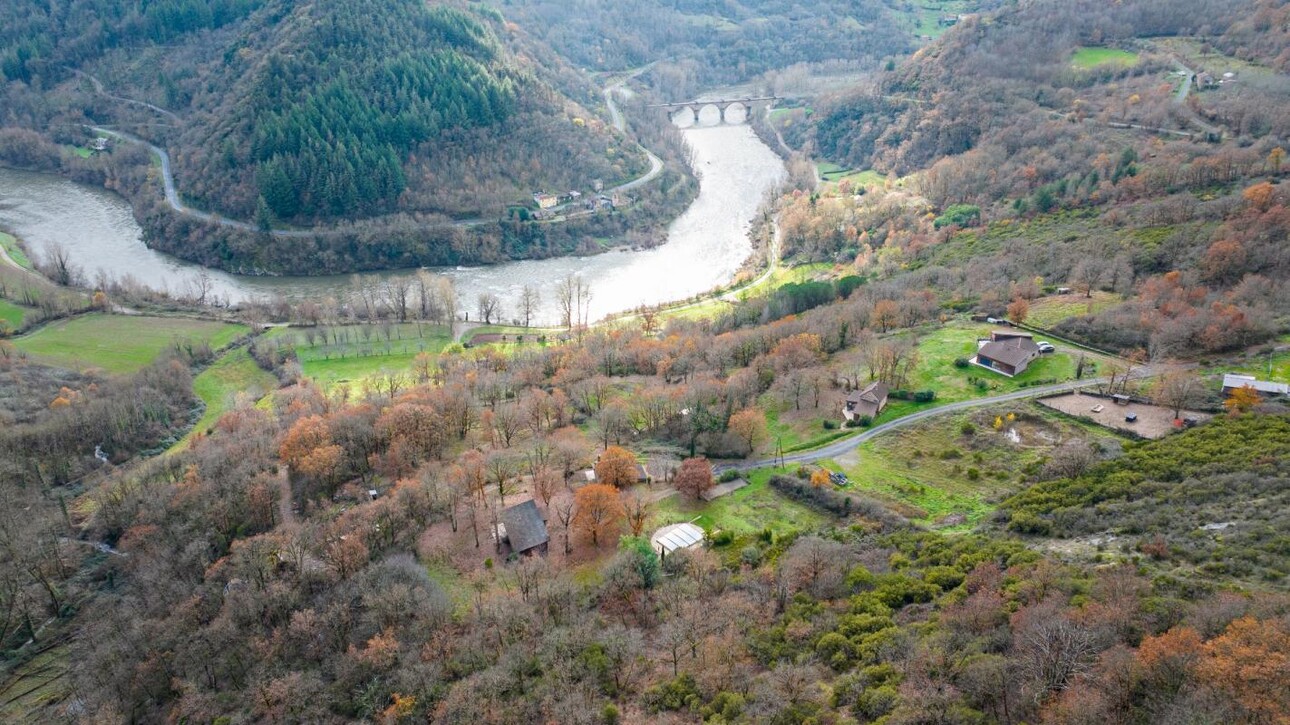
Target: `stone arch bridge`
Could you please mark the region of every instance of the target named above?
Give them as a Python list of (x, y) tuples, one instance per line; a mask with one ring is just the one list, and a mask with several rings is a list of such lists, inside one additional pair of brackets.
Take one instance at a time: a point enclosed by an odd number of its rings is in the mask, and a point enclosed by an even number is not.
[(744, 122), (748, 122), (756, 112), (764, 112), (771, 106), (780, 99), (774, 96), (763, 97), (749, 97), (729, 99), (703, 100), (686, 101), (651, 105), (648, 107), (664, 110), (674, 122), (679, 118), (689, 117), (697, 125), (700, 112), (707, 107), (715, 107), (720, 115), (720, 123), (727, 123), (726, 111), (735, 106), (739, 106), (745, 111)]

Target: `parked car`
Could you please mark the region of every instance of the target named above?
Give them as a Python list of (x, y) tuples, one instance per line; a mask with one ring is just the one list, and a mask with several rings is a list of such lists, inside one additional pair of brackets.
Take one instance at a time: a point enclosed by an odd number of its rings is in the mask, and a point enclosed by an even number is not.
[(834, 472), (830, 474), (830, 480), (834, 485), (842, 487), (848, 484), (849, 480), (845, 473)]
[(1040, 353), (1043, 354), (1053, 353), (1055, 351), (1055, 347), (1051, 343), (1044, 341), (1040, 341), (1036, 343)]
[(991, 324), (998, 324), (1002, 322), (1000, 319), (993, 317), (986, 317), (986, 321)]
[(1137, 414), (1133, 413), (1130, 413), (1125, 416), (1125, 422), (1132, 423), (1136, 422), (1138, 418)]

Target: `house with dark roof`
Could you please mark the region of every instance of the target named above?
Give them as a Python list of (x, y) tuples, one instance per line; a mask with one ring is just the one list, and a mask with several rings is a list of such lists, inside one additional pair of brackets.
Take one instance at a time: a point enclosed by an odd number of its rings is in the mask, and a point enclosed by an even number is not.
[(531, 499), (502, 511), (500, 516), (501, 528), (500, 537), (508, 543), (513, 553), (522, 554), (536, 553), (545, 555), (549, 541), (549, 536), (546, 524), (534, 501)]
[(970, 361), (977, 365), (1011, 377), (1024, 372), (1030, 363), (1040, 355), (1039, 347), (1028, 333), (993, 332), (990, 340), (978, 340), (978, 354)]
[(844, 419), (848, 421), (867, 416), (871, 419), (876, 417), (885, 407), (888, 401), (889, 389), (887, 385), (879, 381), (875, 381), (861, 389), (854, 390), (846, 396), (843, 411)]

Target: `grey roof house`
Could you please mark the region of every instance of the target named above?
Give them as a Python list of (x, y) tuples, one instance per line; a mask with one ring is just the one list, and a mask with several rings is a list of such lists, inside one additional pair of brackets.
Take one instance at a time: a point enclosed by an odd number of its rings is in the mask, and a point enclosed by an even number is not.
[(843, 409), (843, 417), (849, 421), (861, 417), (867, 416), (872, 419), (878, 415), (885, 407), (888, 401), (889, 390), (887, 385), (879, 381), (875, 381), (861, 389), (855, 390), (847, 395)]
[(1030, 363), (1040, 355), (1039, 346), (1027, 335), (1000, 335), (988, 341), (980, 341), (977, 356), (971, 361), (978, 365), (1011, 377), (1024, 372)]
[(501, 524), (504, 530), (503, 536), (508, 542), (512, 552), (521, 554), (530, 552), (545, 553), (549, 542), (549, 536), (546, 524), (534, 501), (531, 499), (503, 510), (500, 516)]

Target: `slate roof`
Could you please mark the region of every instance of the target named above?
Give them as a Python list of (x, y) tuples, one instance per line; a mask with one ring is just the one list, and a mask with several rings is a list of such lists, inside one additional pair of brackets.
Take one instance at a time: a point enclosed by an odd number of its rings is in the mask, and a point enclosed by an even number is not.
[(501, 521), (504, 526), (512, 551), (519, 553), (549, 542), (549, 534), (545, 523), (534, 501), (531, 499), (501, 511)]
[(853, 391), (847, 396), (847, 402), (859, 403), (863, 402), (867, 403), (878, 404), (888, 397), (889, 391), (887, 384), (878, 381), (874, 381), (864, 388), (859, 390)]
[(987, 342), (981, 346), (978, 352), (978, 357), (985, 357), (1016, 368), (1029, 362), (1038, 352), (1038, 346), (1032, 339), (1019, 337)]

